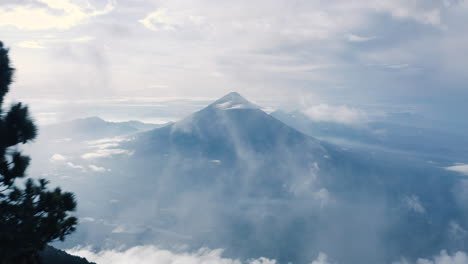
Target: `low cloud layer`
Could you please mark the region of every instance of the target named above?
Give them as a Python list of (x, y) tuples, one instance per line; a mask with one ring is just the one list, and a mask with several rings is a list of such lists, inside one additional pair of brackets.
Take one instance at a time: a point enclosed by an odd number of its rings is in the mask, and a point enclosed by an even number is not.
[[(223, 250), (219, 249), (216, 250), (202, 249), (196, 252), (190, 253), (178, 253), (158, 248), (154, 246), (139, 246), (124, 250), (109, 250), (98, 252), (94, 252), (87, 248), (79, 249), (73, 249), (66, 251), (73, 255), (77, 255), (85, 258), (91, 261), (101, 264), (275, 264), (278, 263), (274, 260), (263, 258), (254, 259), (243, 261), (236, 259), (226, 258), (222, 256)], [(323, 264), (328, 263), (323, 261), (323, 257), (321, 254), (318, 260), (312, 264)]]
[[(177, 252), (163, 249), (153, 246), (138, 246), (123, 250), (107, 250), (95, 252), (88, 248), (78, 248), (67, 250), (69, 254), (75, 255), (86, 258), (87, 260), (101, 264), (280, 264), (275, 260), (262, 257), (256, 259), (242, 260), (223, 257), (223, 249), (212, 250), (206, 249), (201, 249), (195, 252)], [(468, 255), (464, 252), (459, 251), (451, 254), (444, 249), (439, 254), (431, 258), (418, 258), (415, 262), (409, 261), (404, 258), (398, 261), (392, 262), (392, 264), (464, 264), (468, 263)], [(335, 264), (326, 253), (320, 252), (316, 259), (312, 260), (309, 264)]]
[(334, 106), (326, 104), (321, 104), (309, 108), (303, 111), (304, 114), (308, 116), (311, 120), (321, 122), (330, 122), (343, 124), (350, 125), (359, 125), (364, 124), (367, 120), (367, 115), (364, 111), (344, 105), (340, 106)]

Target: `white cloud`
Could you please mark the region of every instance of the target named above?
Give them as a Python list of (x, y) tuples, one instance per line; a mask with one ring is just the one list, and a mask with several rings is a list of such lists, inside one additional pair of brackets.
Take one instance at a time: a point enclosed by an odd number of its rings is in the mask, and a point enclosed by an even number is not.
[(468, 164), (457, 164), (457, 165), (446, 167), (444, 168), (447, 170), (457, 172), (468, 176)]
[(349, 107), (345, 105), (339, 106), (333, 106), (326, 104), (321, 104), (316, 106), (311, 107), (303, 111), (304, 114), (314, 121), (325, 122), (331, 122), (344, 124), (351, 125), (359, 125), (365, 123), (367, 120), (367, 114), (359, 109)]
[[(442, 250), (440, 254), (438, 256), (434, 256), (432, 259), (420, 258), (414, 263), (417, 264), (464, 264), (468, 263), (468, 255), (464, 252), (459, 251), (455, 253), (452, 255), (448, 254), (446, 250)], [(396, 262), (393, 262), (393, 264), (408, 264), (412, 263), (404, 259), (401, 260)]]
[(51, 162), (62, 162), (68, 159), (64, 156), (60, 154), (56, 153), (57, 154), (53, 154), (51, 158), (48, 160)]
[(347, 40), (351, 42), (366, 42), (374, 39), (377, 37), (371, 36), (369, 37), (361, 36), (354, 34), (348, 34), (347, 36)]
[(403, 199), (403, 201), (407, 207), (409, 209), (415, 212), (420, 213), (425, 213), (425, 209), (421, 202), (420, 201), (419, 197), (415, 195), (410, 195), (412, 196), (405, 196)]
[(36, 41), (24, 41), (19, 43), (18, 42), (18, 46), (23, 48), (38, 49), (43, 49), (45, 48), (40, 42)]
[(83, 37), (72, 38), (68, 39), (64, 38), (63, 39), (51, 37), (44, 38), (39, 40), (25, 41), (20, 42), (16, 45), (23, 48), (38, 49), (44, 49), (46, 48), (48, 44), (61, 43), (86, 43), (93, 40), (94, 38), (95, 37), (87, 36), (81, 36)]
[[(67, 250), (68, 253), (86, 258), (90, 261), (102, 264), (176, 264), (240, 264), (244, 263), (249, 264), (275, 264), (278, 263), (274, 260), (263, 258), (254, 259), (243, 262), (237, 259), (224, 258), (222, 255), (223, 250), (219, 249), (215, 250), (201, 249), (199, 251), (191, 253), (177, 253), (151, 246), (138, 246), (123, 251), (113, 250), (102, 251), (97, 253), (92, 251), (88, 248), (81, 248)], [(323, 262), (319, 262), (316, 264), (324, 264)]]
[(324, 253), (320, 252), (316, 260), (312, 261), (312, 263), (310, 264), (330, 264), (332, 263), (328, 261), (328, 256)]
[(76, 169), (78, 169), (84, 172), (86, 172), (86, 170), (83, 166), (75, 164), (71, 162), (67, 162), (66, 164), (71, 168)]
[(104, 158), (109, 157), (115, 155), (132, 155), (132, 152), (127, 150), (121, 149), (99, 149), (93, 152), (89, 152), (82, 155), (81, 154), (81, 158), (88, 160), (93, 159)]
[(104, 138), (96, 140), (89, 141), (85, 142), (89, 145), (94, 146), (100, 148), (104, 148), (101, 146), (107, 146), (107, 144), (116, 144), (116, 143), (128, 141), (129, 139), (121, 137), (114, 137), (112, 138)]
[(89, 168), (90, 169), (95, 172), (103, 172), (110, 171), (110, 169), (107, 169), (103, 167), (101, 167), (94, 165), (90, 165), (88, 166)]
[(139, 22), (149, 29), (155, 31), (171, 31), (176, 29), (179, 27), (190, 24), (193, 25), (201, 25), (204, 21), (204, 17), (192, 15), (186, 12), (171, 12), (166, 8), (160, 8), (155, 11), (149, 14), (143, 19), (139, 20)]
[[(18, 6), (11, 8), (0, 8), (0, 26), (13, 26), (23, 30), (43, 30), (54, 29), (65, 30), (85, 22), (88, 18), (99, 16), (111, 12), (114, 8), (113, 2), (109, 1), (103, 10), (99, 10), (89, 5), (85, 8), (78, 5), (68, 0), (38, 0), (40, 3), (45, 4), (48, 8), (33, 6)], [(55, 15), (52, 11), (60, 13)]]
[(91, 141), (86, 142), (90, 147), (93, 150), (89, 152), (82, 155), (81, 156), (82, 159), (91, 160), (91, 159), (106, 158), (115, 155), (132, 155), (134, 152), (127, 150), (118, 148), (120, 142), (129, 141), (131, 139), (116, 137), (114, 138), (105, 138), (97, 140)]

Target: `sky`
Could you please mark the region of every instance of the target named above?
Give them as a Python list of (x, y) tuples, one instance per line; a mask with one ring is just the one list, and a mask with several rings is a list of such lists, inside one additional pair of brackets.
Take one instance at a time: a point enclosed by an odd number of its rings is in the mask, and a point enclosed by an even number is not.
[[(468, 80), (468, 1), (464, 0), (341, 0), (332, 1), (306, 0), (258, 0), (252, 1), (171, 0), (1, 0), (0, 5), (0, 39), (10, 48), (12, 60), (18, 72), (9, 99), (29, 103), (40, 122), (50, 122), (82, 115), (102, 115), (111, 120), (136, 118), (157, 122), (172, 121), (229, 92), (236, 91), (253, 101), (268, 107), (293, 110), (305, 109), (317, 116), (329, 116), (334, 120), (358, 119), (378, 111), (415, 111), (437, 119), (460, 121), (464, 112), (468, 111), (468, 88), (466, 84)], [(122, 114), (124, 107), (143, 114)], [(157, 112), (148, 107), (159, 107)]]

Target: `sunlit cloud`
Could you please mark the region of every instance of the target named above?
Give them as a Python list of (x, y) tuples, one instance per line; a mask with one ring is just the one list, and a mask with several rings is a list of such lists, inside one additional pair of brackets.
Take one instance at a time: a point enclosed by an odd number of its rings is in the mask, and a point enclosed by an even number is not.
[(86, 43), (91, 41), (95, 38), (94, 37), (88, 36), (82, 36), (84, 37), (80, 37), (68, 39), (50, 38), (49, 37), (38, 40), (28, 41), (23, 41), (18, 43), (17, 46), (22, 47), (20, 48), (39, 49), (44, 49), (48, 47), (48, 45), (60, 43)]
[(187, 24), (199, 25), (203, 23), (205, 17), (192, 15), (185, 12), (171, 12), (166, 8), (160, 8), (155, 11), (149, 14), (143, 19), (139, 20), (139, 22), (149, 29), (155, 31), (171, 31), (177, 29), (177, 28)]
[[(38, 6), (18, 6), (10, 8), (0, 8), (0, 26), (13, 26), (19, 29), (26, 30), (47, 30), (51, 29), (66, 30), (78, 25), (84, 23), (90, 18), (110, 13), (114, 8), (114, 4), (112, 1), (108, 1), (107, 5), (102, 9), (97, 9), (89, 5), (84, 7), (67, 0), (37, 0), (41, 3), (45, 4), (46, 7)], [(58, 11), (58, 14), (55, 14), (51, 11)]]
[(468, 164), (456, 164), (458, 165), (448, 166), (450, 167), (445, 167), (446, 170), (457, 172), (468, 176)]
[(45, 48), (42, 44), (37, 41), (24, 41), (19, 43), (18, 42), (18, 46), (23, 48), (38, 49), (43, 49)]

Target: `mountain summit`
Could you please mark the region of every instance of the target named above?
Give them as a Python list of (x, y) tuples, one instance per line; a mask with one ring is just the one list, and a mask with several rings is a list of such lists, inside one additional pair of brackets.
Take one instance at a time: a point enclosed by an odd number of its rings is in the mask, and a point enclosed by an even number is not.
[(262, 153), (271, 155), (282, 151), (287, 147), (291, 152), (302, 153), (306, 146), (307, 151), (318, 153), (324, 153), (318, 141), (290, 127), (261, 110), (260, 107), (250, 102), (237, 93), (232, 92), (217, 100), (201, 110), (171, 125), (142, 134), (136, 141), (140, 144), (136, 149), (136, 153), (152, 154), (161, 150), (166, 153), (172, 151), (197, 153), (219, 159), (214, 156), (234, 156), (239, 157), (241, 153)]
[(240, 95), (240, 94), (236, 92), (232, 92), (219, 99), (210, 105), (209, 107), (214, 108), (221, 110), (243, 109), (258, 109), (260, 108), (256, 105), (250, 102)]

